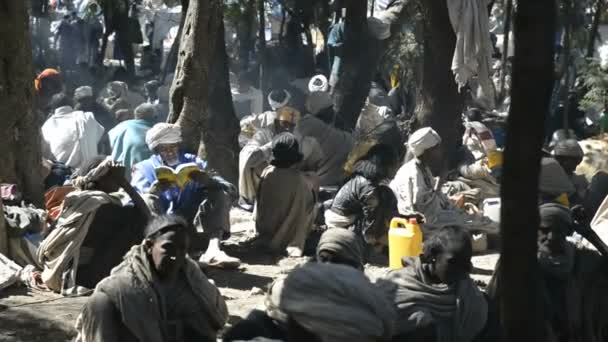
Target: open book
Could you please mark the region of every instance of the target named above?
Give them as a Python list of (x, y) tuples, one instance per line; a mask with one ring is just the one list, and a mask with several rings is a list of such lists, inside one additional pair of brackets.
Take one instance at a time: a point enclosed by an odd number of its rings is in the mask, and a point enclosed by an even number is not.
[(156, 176), (158, 182), (165, 181), (174, 184), (180, 188), (184, 188), (187, 183), (191, 181), (191, 175), (193, 172), (200, 171), (200, 167), (195, 163), (186, 163), (179, 165), (174, 171), (172, 168), (165, 166), (160, 166), (155, 169)]

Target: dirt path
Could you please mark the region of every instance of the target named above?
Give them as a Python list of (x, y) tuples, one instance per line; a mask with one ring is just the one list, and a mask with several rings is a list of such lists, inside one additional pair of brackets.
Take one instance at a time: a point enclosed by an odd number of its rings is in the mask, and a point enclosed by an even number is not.
[[(231, 214), (232, 228), (232, 236), (225, 247), (229, 254), (241, 257), (243, 264), (239, 270), (209, 270), (208, 275), (216, 283), (227, 302), (230, 314), (229, 326), (244, 317), (253, 309), (264, 309), (265, 292), (270, 284), (278, 277), (289, 272), (293, 268), (308, 261), (308, 258), (286, 258), (279, 260), (237, 245), (250, 236), (254, 228), (254, 224), (250, 214), (236, 209)], [(65, 298), (54, 294), (44, 293), (29, 293), (24, 288), (13, 288), (8, 291), (0, 293), (0, 341), (15, 342), (54, 342), (71, 341), (75, 335), (73, 328), (76, 319), (87, 298)], [(474, 257), (475, 273), (473, 278), (487, 283), (497, 259), (497, 253)], [(366, 273), (373, 279), (389, 271), (384, 260), (375, 260), (376, 264), (366, 266)]]

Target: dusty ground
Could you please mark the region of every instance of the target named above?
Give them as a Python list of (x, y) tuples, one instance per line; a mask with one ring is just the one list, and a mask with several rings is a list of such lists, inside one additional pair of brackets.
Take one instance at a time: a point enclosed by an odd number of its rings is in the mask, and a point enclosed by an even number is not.
[[(250, 249), (237, 246), (238, 243), (246, 239), (254, 228), (253, 221), (250, 214), (235, 209), (232, 214), (232, 236), (225, 247), (229, 254), (241, 257), (243, 264), (239, 270), (212, 270), (208, 272), (224, 296), (228, 304), (230, 315), (229, 324), (233, 324), (248, 314), (251, 309), (264, 309), (264, 293), (273, 280), (282, 274), (286, 274), (297, 265), (307, 262), (308, 258), (286, 258), (277, 260), (270, 256), (261, 254)], [(73, 340), (75, 333), (72, 327), (87, 298), (65, 298), (54, 294), (29, 292), (23, 288), (13, 288), (0, 294), (0, 341), (57, 342)], [(474, 257), (475, 273), (474, 278), (487, 284), (497, 259), (497, 254), (486, 254), (488, 255)], [(386, 262), (380, 258), (373, 264), (367, 265), (366, 272), (373, 279), (387, 272)]]

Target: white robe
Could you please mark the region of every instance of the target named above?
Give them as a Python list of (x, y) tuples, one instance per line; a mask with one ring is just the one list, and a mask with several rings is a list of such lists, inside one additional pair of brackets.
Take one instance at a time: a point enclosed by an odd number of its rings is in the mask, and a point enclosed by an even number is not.
[(253, 137), (243, 148), (239, 155), (239, 186), (240, 196), (253, 204), (254, 200), (255, 201), (263, 170), (267, 167), (272, 153), (271, 148), (271, 142), (275, 135), (273, 127), (263, 129), (259, 129)]
[(50, 148), (50, 150), (56, 160), (76, 169), (80, 167), (85, 163), (98, 154), (97, 146), (104, 132), (103, 126), (96, 121), (93, 114), (89, 112), (75, 111), (69, 106), (65, 106), (57, 109), (53, 115), (46, 121), (42, 127), (42, 132), (43, 138)]
[(490, 222), (482, 221), (473, 216), (467, 214), (458, 208), (450, 202), (446, 195), (439, 190), (435, 190), (436, 178), (432, 176), (431, 171), (418, 159), (412, 159), (400, 168), (390, 186), (398, 200), (398, 209), (400, 214), (405, 215), (410, 215), (415, 213), (419, 213), (425, 216), (426, 221), (424, 226), (428, 229), (437, 229), (451, 225), (461, 225), (473, 230), (481, 230), (491, 232), (495, 232), (498, 228)]

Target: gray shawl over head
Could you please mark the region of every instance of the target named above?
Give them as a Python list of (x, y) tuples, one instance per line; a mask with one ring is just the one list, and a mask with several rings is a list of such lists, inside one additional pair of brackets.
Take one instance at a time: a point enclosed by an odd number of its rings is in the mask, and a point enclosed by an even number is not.
[[(139, 341), (154, 342), (165, 342), (167, 334), (165, 314), (161, 304), (162, 300), (157, 294), (154, 286), (155, 278), (143, 244), (133, 247), (127, 254), (122, 263), (112, 270), (111, 275), (100, 282), (95, 289), (106, 294), (120, 313), (122, 322)], [(202, 309), (192, 316), (184, 318), (189, 322), (190, 327), (211, 340), (215, 340), (217, 332), (224, 326), (228, 317), (228, 311), (225, 303), (217, 288), (207, 279), (194, 260), (187, 257), (183, 269), (187, 281), (192, 294), (189, 298), (198, 302), (198, 306)], [(91, 340), (88, 336), (93, 336), (93, 332), (79, 331), (81, 341), (87, 342)]]
[(364, 262), (363, 259), (363, 252), (362, 239), (358, 237), (355, 233), (347, 229), (341, 228), (331, 228), (324, 232), (321, 237), (317, 247), (317, 257), (321, 251), (328, 251), (343, 259), (347, 260), (363, 267)]
[(484, 328), (487, 318), (487, 302), (470, 277), (460, 281), (455, 285), (433, 284), (424, 270), (420, 258), (413, 258), (408, 267), (388, 273), (383, 279), (388, 284), (397, 285), (394, 301), (399, 315), (396, 323), (397, 333), (407, 333), (432, 323), (437, 329), (438, 342), (468, 342), (473, 340)]
[(309, 331), (320, 337), (323, 342), (342, 342), (347, 341), (370, 342), (380, 339), (389, 339), (392, 335), (395, 316), (395, 311), (389, 300), (389, 294), (374, 286), (363, 273), (351, 267), (340, 265), (311, 263), (292, 272), (286, 279), (278, 281), (274, 284), (266, 301), (268, 315), (281, 323), (286, 323), (289, 317)]

